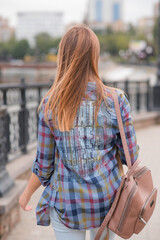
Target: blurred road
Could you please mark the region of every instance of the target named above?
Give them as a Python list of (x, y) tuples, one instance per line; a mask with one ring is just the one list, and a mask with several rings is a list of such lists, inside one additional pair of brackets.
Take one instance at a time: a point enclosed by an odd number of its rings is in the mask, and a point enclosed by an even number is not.
[[(129, 239), (134, 240), (160, 240), (160, 215), (159, 217), (160, 209), (160, 125), (156, 125), (137, 131), (137, 135), (138, 143), (140, 147), (140, 155), (138, 157), (142, 159), (142, 165), (147, 165), (152, 171), (154, 183), (158, 189), (158, 197), (156, 207), (153, 215), (149, 222), (142, 232), (138, 235), (136, 235)], [(40, 187), (37, 191), (32, 197), (29, 203), (33, 206), (33, 210), (29, 212), (25, 212), (21, 209), (21, 220), (19, 224), (18, 223), (6, 240), (36, 240), (34, 239), (43, 240), (45, 239), (50, 240), (55, 240), (54, 233), (51, 226), (47, 227), (37, 226), (36, 224), (35, 209), (38, 201), (43, 190), (43, 187)], [(89, 240), (89, 236), (87, 232), (86, 240)], [(115, 240), (119, 240), (122, 239), (116, 236)]]

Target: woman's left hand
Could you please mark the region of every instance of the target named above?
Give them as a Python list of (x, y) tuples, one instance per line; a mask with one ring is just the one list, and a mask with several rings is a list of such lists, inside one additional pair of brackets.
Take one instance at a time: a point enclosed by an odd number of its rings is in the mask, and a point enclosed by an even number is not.
[(20, 197), (19, 199), (19, 203), (21, 207), (24, 211), (28, 211), (32, 210), (32, 206), (27, 205), (30, 199), (30, 197), (26, 194), (25, 190)]

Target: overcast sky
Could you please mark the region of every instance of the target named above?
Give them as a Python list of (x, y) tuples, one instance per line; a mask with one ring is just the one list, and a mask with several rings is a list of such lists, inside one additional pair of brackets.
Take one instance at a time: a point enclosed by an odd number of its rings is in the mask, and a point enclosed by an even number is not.
[[(81, 22), (87, 10), (87, 4), (88, 0), (0, 0), (0, 16), (9, 18), (10, 25), (15, 26), (17, 22), (16, 13), (20, 11), (63, 11), (64, 13), (64, 20), (65, 24), (67, 24), (71, 22)], [(123, 0), (124, 2), (124, 15), (123, 17), (125, 21), (130, 22), (136, 23), (139, 18), (153, 15), (153, 4), (158, 1), (156, 0)]]

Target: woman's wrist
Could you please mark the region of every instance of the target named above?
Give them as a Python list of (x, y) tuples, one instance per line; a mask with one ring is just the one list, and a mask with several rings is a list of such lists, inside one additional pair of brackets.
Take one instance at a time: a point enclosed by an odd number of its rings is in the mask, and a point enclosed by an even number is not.
[(26, 187), (23, 193), (24, 196), (28, 199), (30, 199), (32, 195), (30, 191), (29, 192), (28, 187)]

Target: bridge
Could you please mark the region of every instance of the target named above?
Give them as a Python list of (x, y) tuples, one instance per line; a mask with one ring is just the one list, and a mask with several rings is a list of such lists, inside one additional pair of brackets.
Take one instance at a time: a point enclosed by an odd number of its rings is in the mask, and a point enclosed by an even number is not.
[[(36, 193), (33, 196), (30, 202), (33, 206), (33, 210), (30, 212), (25, 212), (19, 208), (18, 201), (18, 197), (23, 190), (31, 173), (31, 167), (35, 156), (37, 135), (37, 124), (38, 118), (36, 112), (37, 107), (42, 97), (51, 85), (51, 82), (47, 83), (26, 84), (24, 79), (22, 79), (20, 84), (0, 85), (0, 171), (0, 221), (1, 225), (0, 232), (0, 240), (18, 240), (22, 239), (31, 240), (37, 236), (40, 240), (46, 238), (49, 240), (54, 238), (54, 233), (51, 227), (41, 227), (36, 225), (35, 212), (35, 208), (44, 187), (40, 187)], [(133, 120), (136, 130), (138, 142), (140, 149), (140, 157), (143, 165), (147, 165), (152, 171), (154, 183), (159, 189), (160, 176), (159, 171), (159, 147), (160, 125), (160, 112), (154, 109), (153, 93), (152, 88), (149, 84), (148, 80), (141, 82), (131, 81), (115, 82), (105, 83), (108, 85), (115, 86), (124, 90), (128, 95), (131, 105)], [(140, 235), (131, 238), (131, 240), (138, 239), (153, 240), (157, 240), (159, 235), (158, 231), (160, 222), (158, 215), (160, 207), (157, 203), (156, 209), (150, 221)], [(85, 240), (89, 240), (88, 232)], [(116, 240), (120, 239), (118, 236)]]
[(36, 69), (43, 69), (41, 68), (45, 69), (44, 68), (48, 69), (52, 68), (51, 69), (58, 67), (57, 66), (56, 62), (50, 63), (25, 63), (22, 61), (17, 62), (19, 61), (11, 63), (4, 62), (1, 62), (0, 65), (0, 70), (3, 69), (16, 68), (20, 69), (18, 68), (24, 68), (24, 69), (26, 68), (33, 69), (31, 68)]

